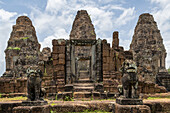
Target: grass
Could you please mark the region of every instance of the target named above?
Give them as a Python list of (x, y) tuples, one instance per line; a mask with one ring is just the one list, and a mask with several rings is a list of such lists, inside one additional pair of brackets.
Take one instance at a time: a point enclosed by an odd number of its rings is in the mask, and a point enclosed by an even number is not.
[(17, 101), (26, 100), (27, 98), (28, 97), (18, 96), (20, 97), (7, 98), (8, 97), (2, 98), (0, 98), (0, 101)]
[(53, 103), (55, 102), (49, 104), (52, 106), (57, 105), (57, 103)]
[(168, 72), (170, 75), (170, 69), (169, 67)]
[(146, 98), (149, 100), (158, 99), (170, 99), (170, 96), (166, 96), (168, 97), (150, 97)]

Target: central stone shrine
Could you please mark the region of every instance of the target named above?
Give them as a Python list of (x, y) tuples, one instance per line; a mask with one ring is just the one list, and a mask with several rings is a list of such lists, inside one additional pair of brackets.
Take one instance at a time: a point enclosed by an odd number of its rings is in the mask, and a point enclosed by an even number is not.
[(76, 98), (87, 98), (95, 95), (100, 98), (104, 91), (112, 93), (112, 91), (115, 95), (117, 91), (117, 87), (120, 83), (118, 78), (121, 76), (120, 72), (117, 72), (125, 58), (123, 47), (119, 47), (118, 31), (113, 33), (113, 48), (110, 48), (110, 44), (108, 44), (106, 40), (96, 39), (95, 30), (89, 15), (86, 10), (78, 11), (74, 21), (70, 35), (70, 39), (68, 40), (61, 39), (52, 41), (53, 45), (53, 50), (52, 54), (54, 70), (54, 79), (56, 82), (57, 86), (58, 98), (61, 98), (61, 95), (73, 96)]
[[(70, 40), (53, 40), (53, 59), (54, 59), (53, 63), (59, 63), (60, 69), (62, 65), (66, 67), (65, 68), (63, 67), (64, 71), (58, 70), (58, 67), (55, 69), (59, 71), (57, 71), (53, 72), (56, 73), (56, 77), (57, 82), (59, 83), (57, 87), (58, 87), (59, 91), (61, 86), (61, 90), (64, 84), (62, 85), (59, 80), (62, 80), (58, 78), (61, 75), (57, 75), (61, 72), (65, 73), (65, 78), (63, 82), (67, 83), (66, 84), (65, 90), (66, 92), (71, 91), (78, 92), (75, 94), (77, 94), (83, 91), (90, 92), (92, 92), (95, 88), (93, 83), (97, 83), (102, 81), (102, 53), (101, 55), (102, 47), (102, 40), (100, 39), (96, 40), (96, 35), (94, 30), (94, 26), (92, 25), (90, 17), (88, 15), (87, 11), (78, 11), (77, 15), (74, 21), (70, 35)], [(57, 62), (56, 57), (60, 57), (59, 58), (58, 62)]]
[[(67, 47), (66, 56), (67, 54), (66, 63), (67, 70), (66, 77), (67, 77), (66, 82), (69, 83), (73, 83), (80, 80), (85, 79), (95, 81), (99, 81), (101, 77), (101, 71), (97, 73), (97, 70), (101, 70), (101, 56), (102, 55), (97, 53), (101, 53), (101, 41), (100, 39), (96, 40), (96, 35), (94, 30), (94, 26), (92, 25), (91, 20), (86, 11), (79, 11), (77, 15), (73, 24), (72, 30), (70, 36), (70, 40), (66, 42), (66, 49)], [(100, 59), (100, 61), (97, 62), (97, 59)]]

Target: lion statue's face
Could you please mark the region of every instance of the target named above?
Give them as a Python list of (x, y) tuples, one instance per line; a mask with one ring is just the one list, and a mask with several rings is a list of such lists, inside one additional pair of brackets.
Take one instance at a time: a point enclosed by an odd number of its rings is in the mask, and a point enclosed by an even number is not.
[(132, 60), (125, 60), (122, 67), (123, 67), (125, 72), (130, 73), (137, 73), (137, 68), (136, 63)]
[(32, 76), (36, 76), (38, 73), (38, 67), (32, 66), (30, 66), (27, 70), (27, 75)]

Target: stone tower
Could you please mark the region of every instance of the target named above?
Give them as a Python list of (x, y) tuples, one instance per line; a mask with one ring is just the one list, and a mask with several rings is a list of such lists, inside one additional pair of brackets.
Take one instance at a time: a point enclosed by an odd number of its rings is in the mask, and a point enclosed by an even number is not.
[(6, 71), (4, 74), (4, 76), (13, 76), (17, 77), (24, 76), (25, 72), (26, 74), (26, 69), (31, 65), (37, 65), (38, 63), (40, 48), (40, 44), (39, 44), (36, 36), (36, 32), (34, 26), (33, 26), (31, 21), (28, 17), (24, 16), (19, 16), (16, 21), (16, 25), (13, 26), (13, 29), (11, 33), (10, 39), (9, 39), (7, 47), (5, 51), (6, 57)]
[(96, 39), (96, 35), (94, 29), (94, 27), (91, 21), (90, 17), (87, 12), (86, 10), (80, 10), (82, 11), (78, 11), (74, 21), (70, 35), (70, 39), (72, 40), (73, 39), (79, 40), (84, 39), (84, 40), (91, 39), (95, 40)]
[(113, 32), (113, 39), (112, 44), (112, 48), (117, 49), (119, 49), (119, 40), (118, 35), (119, 35), (118, 31), (114, 31), (116, 32)]
[(160, 70), (165, 69), (165, 64), (166, 52), (165, 48), (163, 44), (163, 40), (159, 30), (155, 21), (154, 20), (153, 16), (147, 13), (140, 15), (139, 19), (135, 28), (133, 38), (130, 46), (130, 50), (131, 50), (133, 54), (133, 58), (136, 62), (137, 63), (140, 77), (140, 79), (142, 79), (146, 81), (150, 81), (155, 82), (155, 79), (157, 74)]

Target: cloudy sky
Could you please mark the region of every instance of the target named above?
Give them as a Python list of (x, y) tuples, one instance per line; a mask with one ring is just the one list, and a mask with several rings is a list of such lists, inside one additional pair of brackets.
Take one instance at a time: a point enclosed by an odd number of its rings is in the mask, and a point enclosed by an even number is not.
[(14, 25), (16, 20), (18, 16), (25, 15), (29, 17), (32, 21), (35, 27), (38, 39), (41, 44), (41, 47), (52, 47), (51, 40), (56, 39), (63, 38), (68, 39), (72, 24), (78, 10), (87, 10), (90, 16), (95, 27), (95, 31), (97, 35), (97, 38), (107, 39), (110, 43), (112, 40), (112, 35), (113, 31), (119, 31), (120, 45), (124, 47), (128, 51), (129, 47), (139, 15), (143, 13), (151, 13), (154, 17), (157, 23), (162, 35), (167, 52), (168, 53), (166, 61), (166, 67), (168, 68), (170, 65), (170, 39), (168, 39), (170, 36), (170, 0), (0, 0), (0, 76), (4, 72), (5, 68), (5, 56), (4, 51), (7, 45), (7, 42), (10, 36), (12, 29), (12, 25)]

